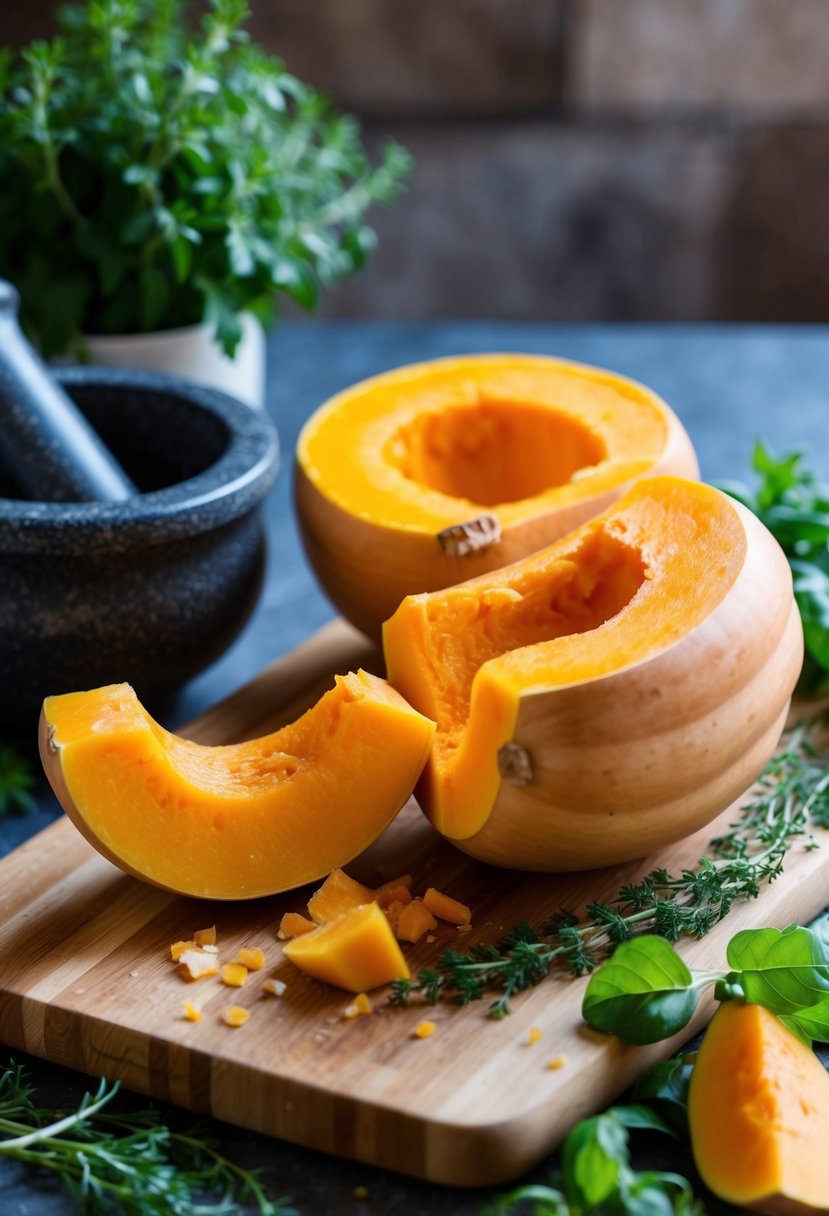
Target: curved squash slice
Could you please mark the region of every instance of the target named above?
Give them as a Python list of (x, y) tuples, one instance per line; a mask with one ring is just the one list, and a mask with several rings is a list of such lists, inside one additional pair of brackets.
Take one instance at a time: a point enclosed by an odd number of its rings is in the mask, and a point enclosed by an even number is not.
[(829, 1167), (825, 1158), (829, 1141), (829, 1076), (817, 1056), (767, 1009), (735, 1000), (723, 1003), (710, 1024), (697, 1057), (691, 1079), (688, 1108), (693, 1154), (700, 1176), (712, 1192), (723, 1200), (774, 1216), (806, 1216), (829, 1211)]
[(41, 755), (48, 778), (67, 815), (98, 850), (125, 871), (176, 893), (216, 899), (247, 899), (286, 890), (319, 878), (352, 859), (380, 835), (408, 798), (433, 740), (434, 724), (412, 709), (385, 681), (361, 671), (337, 678), (335, 687), (299, 720), (266, 737), (229, 746), (206, 747), (175, 736), (158, 725), (141, 706), (131, 686), (124, 684), (46, 699), (41, 719)]
[(476, 355), (404, 367), (350, 387), (321, 407), (305, 425), (297, 447), (296, 502), (308, 556), (326, 592), (350, 621), (373, 636), (406, 595), (438, 589), (501, 567), (553, 542), (616, 500), (633, 480), (645, 474), (670, 473), (696, 478), (699, 468), (688, 436), (668, 406), (652, 391), (622, 376), (561, 360), (525, 355)]
[(620, 502), (564, 540), (505, 569), (436, 593), (407, 598), (383, 629), (388, 678), (416, 708), (438, 722), (435, 745), (416, 794), (435, 828), (472, 855), (496, 864), (543, 870), (581, 869), (633, 859), (701, 827), (746, 789), (775, 749), (802, 660), (802, 633), (788, 565), (776, 542), (753, 515), (718, 491), (698, 483), (667, 477), (642, 480)]

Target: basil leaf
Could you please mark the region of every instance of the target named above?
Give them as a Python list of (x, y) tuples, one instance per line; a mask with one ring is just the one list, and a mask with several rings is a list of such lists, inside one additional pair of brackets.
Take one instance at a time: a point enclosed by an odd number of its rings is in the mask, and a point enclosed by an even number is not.
[(829, 998), (793, 1013), (780, 1015), (782, 1021), (796, 1034), (804, 1041), (810, 1044), (814, 1041), (824, 1043), (829, 1042)]
[(583, 1121), (575, 1126), (566, 1139), (562, 1151), (562, 1163), (568, 1202), (575, 1207), (593, 1207), (606, 1201), (618, 1190), (621, 1172), (629, 1163), (627, 1130), (612, 1109), (603, 1114)]
[(612, 1108), (615, 1117), (629, 1130), (645, 1130), (658, 1131), (674, 1137), (675, 1132), (658, 1113), (644, 1105), (633, 1104)]
[(808, 929), (792, 925), (783, 931), (773, 928), (741, 931), (732, 938), (727, 949), (727, 960), (733, 969), (740, 972), (739, 981), (746, 999), (751, 1003), (761, 1004), (776, 1014), (795, 1014), (829, 997), (829, 953), (818, 935)]
[(635, 1083), (632, 1093), (634, 1102), (656, 1102), (664, 1111), (666, 1120), (680, 1136), (686, 1136), (688, 1128), (687, 1115), (687, 1103), (688, 1091), (693, 1065), (687, 1062), (684, 1056), (678, 1056), (658, 1064)]
[(669, 1037), (686, 1026), (696, 1008), (697, 994), (691, 972), (668, 942), (657, 936), (643, 936), (619, 945), (611, 959), (593, 974), (585, 992), (582, 1008), (583, 1018), (595, 1028), (616, 1034), (626, 1042), (639, 1045), (649, 1044)]

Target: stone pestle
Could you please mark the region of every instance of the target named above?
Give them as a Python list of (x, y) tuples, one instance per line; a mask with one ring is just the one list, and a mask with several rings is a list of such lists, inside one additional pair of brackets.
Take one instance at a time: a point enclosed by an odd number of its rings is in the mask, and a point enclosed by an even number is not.
[(22, 333), (17, 320), (19, 297), (12, 285), (0, 279), (0, 459), (24, 493), (39, 501), (66, 502), (96, 501), (122, 502), (137, 495), (138, 491), (75, 404), (51, 375)]

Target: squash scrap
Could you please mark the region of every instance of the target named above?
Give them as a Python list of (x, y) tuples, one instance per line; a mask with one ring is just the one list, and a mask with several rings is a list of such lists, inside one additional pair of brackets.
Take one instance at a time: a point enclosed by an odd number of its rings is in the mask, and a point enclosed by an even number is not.
[(222, 969), (221, 979), (226, 986), (239, 987), (243, 986), (248, 977), (248, 968), (240, 963), (232, 962), (224, 965)]
[(41, 755), (46, 773), (68, 816), (98, 851), (126, 871), (166, 889), (186, 895), (217, 899), (250, 899), (297, 887), (320, 878), (357, 855), (381, 834), (407, 800), (431, 746), (435, 725), (412, 709), (385, 681), (362, 671), (335, 677), (335, 686), (300, 719), (269, 736), (228, 746), (207, 747), (171, 734), (150, 718), (128, 684), (46, 698), (41, 719)]
[(412, 902), (411, 898), (407, 901), (395, 900), (388, 905), (383, 910), (396, 937), (398, 937), (400, 916), (404, 908)]
[(548, 1070), (557, 1071), (565, 1067), (568, 1062), (568, 1056), (565, 1054), (561, 1054), (554, 1057), (547, 1062), (546, 1067)]
[(471, 924), (471, 911), (468, 906), (438, 891), (434, 888), (428, 888), (423, 898), (423, 904), (435, 917), (458, 926)]
[(216, 946), (216, 925), (194, 932), (194, 941), (199, 947)]
[(194, 1002), (188, 1000), (183, 1003), (183, 1014), (186, 1020), (196, 1023), (202, 1020), (202, 1012), (192, 1003)]
[(193, 981), (217, 974), (218, 970), (218, 962), (214, 955), (194, 948), (183, 952), (179, 957), (178, 966), (179, 974), (186, 980)]
[(366, 993), (362, 992), (357, 995), (356, 1000), (345, 1008), (342, 1015), (345, 1020), (352, 1020), (360, 1016), (371, 1014), (374, 1011), (370, 1000)]
[(731, 999), (720, 1006), (705, 1034), (691, 1078), (688, 1107), (693, 1154), (700, 1176), (714, 1194), (728, 1202), (766, 1213), (808, 1216), (829, 1210), (829, 1076), (814, 1052), (798, 1039), (776, 1016), (763, 1007)]
[(383, 628), (388, 678), (414, 706), (437, 722), (436, 739), (415, 795), (436, 829), (465, 851), (486, 862), (530, 870), (581, 870), (631, 860), (688, 835), (708, 822), (748, 787), (775, 750), (802, 662), (802, 629), (787, 561), (774, 538), (749, 510), (711, 487), (669, 476), (640, 480), (619, 502), (557, 543), (508, 567), (434, 593), (407, 597)]
[(310, 917), (318, 926), (351, 909), (371, 902), (374, 897), (374, 892), (350, 877), (340, 869), (334, 869), (328, 876), (322, 886), (312, 895), (307, 906)]
[(696, 478), (699, 470), (690, 440), (674, 414), (660, 398), (642, 385), (600, 369), (532, 355), (504, 354), (445, 359), (402, 368), (348, 388), (321, 407), (304, 426), (297, 448), (296, 502), (306, 552), (324, 588), (346, 618), (373, 637), (406, 594), (434, 590), (512, 563), (564, 535), (617, 499), (635, 478), (662, 472)]
[(283, 981), (271, 978), (263, 982), (262, 987), (263, 992), (273, 996), (281, 997), (285, 992), (287, 988), (287, 984)]
[(539, 1028), (534, 1026), (528, 1031), (527, 1046), (534, 1046), (543, 1036), (543, 1031)]
[(288, 912), (283, 915), (277, 936), (282, 940), (298, 936), (305, 933), (313, 931), (317, 926), (315, 922), (298, 913)]
[(437, 927), (437, 922), (432, 914), (421, 900), (416, 899), (402, 908), (397, 919), (396, 937), (401, 940), (411, 943), (416, 943), (427, 932)]
[(238, 950), (237, 957), (238, 962), (250, 971), (255, 971), (260, 970), (265, 966), (266, 960), (263, 950), (258, 947), (247, 948), (243, 947)]
[(250, 1010), (244, 1008), (239, 1006), (232, 1006), (223, 1012), (222, 1018), (223, 1022), (230, 1027), (236, 1028), (245, 1024), (250, 1017)]
[(175, 963), (179, 962), (182, 955), (185, 951), (190, 951), (197, 948), (197, 943), (193, 940), (183, 940), (172, 943), (170, 949), (171, 955), (171, 960)]
[(414, 1036), (418, 1039), (425, 1039), (431, 1037), (436, 1031), (437, 1025), (434, 1021), (426, 1020), (421, 1020), (417, 1025), (414, 1032)]
[(400, 978), (409, 978), (410, 972), (386, 917), (377, 904), (372, 902), (349, 910), (314, 931), (288, 941), (283, 952), (298, 968), (314, 978), (355, 993), (363, 992)]
[(381, 908), (387, 908), (392, 902), (409, 903), (412, 898), (411, 892), (412, 880), (411, 875), (406, 875), (384, 883), (375, 890), (374, 897)]

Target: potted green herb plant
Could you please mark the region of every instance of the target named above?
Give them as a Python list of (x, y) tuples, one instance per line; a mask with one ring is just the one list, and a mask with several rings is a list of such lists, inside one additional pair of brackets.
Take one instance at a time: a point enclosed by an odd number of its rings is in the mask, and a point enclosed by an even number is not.
[(193, 373), (252, 401), (262, 397), (262, 329), (275, 319), (281, 293), (312, 310), (322, 289), (359, 269), (375, 240), (363, 217), (371, 204), (393, 200), (408, 169), (408, 156), (396, 145), (388, 143), (378, 164), (370, 165), (353, 118), (334, 112), (321, 95), (289, 74), (282, 63), (251, 43), (242, 26), (249, 13), (245, 0), (212, 0), (196, 33), (187, 22), (185, 0), (91, 0), (62, 9), (59, 38), (34, 43), (19, 56), (0, 51), (0, 277), (14, 281), (22, 295), (21, 321), (47, 358), (64, 354)]

